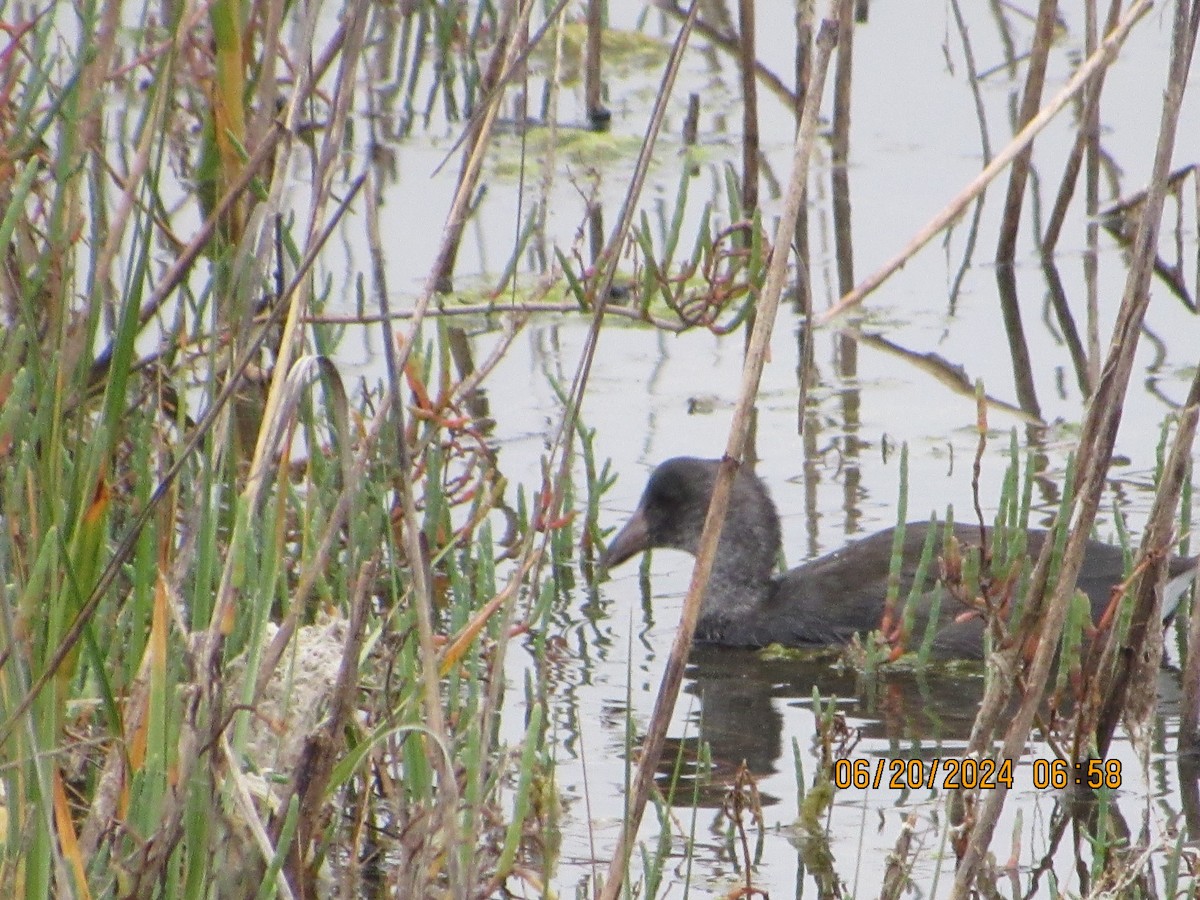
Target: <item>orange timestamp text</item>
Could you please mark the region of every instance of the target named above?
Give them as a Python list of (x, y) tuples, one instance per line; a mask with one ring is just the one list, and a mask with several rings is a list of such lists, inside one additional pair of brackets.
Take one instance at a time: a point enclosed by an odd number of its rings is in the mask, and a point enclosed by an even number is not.
[[(1009, 759), (982, 759), (949, 757), (930, 759), (839, 759), (834, 762), (833, 779), (836, 788), (911, 790), (940, 788), (946, 790), (961, 788), (972, 789), (994, 789), (1000, 785), (1013, 788), (1013, 761)], [(1071, 784), (1096, 790), (1103, 788), (1118, 789), (1122, 783), (1122, 765), (1119, 759), (1090, 759), (1074, 762), (1062, 759), (1034, 759), (1031, 765), (1034, 789), (1064, 789)]]
[(1088, 759), (1074, 762), (1057, 758), (1055, 759), (1034, 759), (1032, 767), (1034, 787), (1038, 789), (1054, 788), (1062, 789), (1073, 783), (1077, 786), (1085, 786), (1097, 790), (1102, 788), (1117, 789), (1122, 785), (1122, 767), (1120, 759)]
[(893, 790), (944, 789), (994, 789), (1001, 784), (1011, 789), (1013, 782), (1013, 762), (1009, 759), (983, 759), (948, 757), (928, 760), (914, 759), (839, 759), (834, 762), (833, 780), (837, 789), (857, 788), (861, 789), (886, 787)]

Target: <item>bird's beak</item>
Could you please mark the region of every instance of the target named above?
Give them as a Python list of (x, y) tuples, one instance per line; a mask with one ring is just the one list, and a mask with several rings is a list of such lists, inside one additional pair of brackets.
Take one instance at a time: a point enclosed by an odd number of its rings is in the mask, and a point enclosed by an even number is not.
[(649, 535), (647, 523), (643, 510), (639, 507), (610, 543), (600, 559), (600, 566), (606, 571), (622, 563), (638, 553), (648, 548)]

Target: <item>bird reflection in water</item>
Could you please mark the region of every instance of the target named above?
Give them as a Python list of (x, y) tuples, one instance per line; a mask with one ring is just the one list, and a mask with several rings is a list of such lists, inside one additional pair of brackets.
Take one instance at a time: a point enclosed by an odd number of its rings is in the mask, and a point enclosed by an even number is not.
[[(943, 743), (956, 747), (967, 739), (983, 692), (983, 673), (925, 676), (904, 673), (870, 678), (836, 665), (838, 650), (807, 651), (784, 659), (766, 658), (757, 651), (698, 646), (691, 653), (685, 691), (694, 697), (689, 734), (668, 739), (656, 780), (659, 788), (675, 805), (719, 808), (742, 761), (759, 780), (794, 767), (792, 740), (804, 754), (812, 747), (816, 734), (787, 734), (782, 707), (811, 707), (814, 688), (824, 702), (836, 697), (838, 709), (859, 729), (860, 740), (876, 747), (885, 742), (895, 757), (931, 759), (945, 754)], [(781, 799), (760, 786), (762, 806), (774, 805)]]

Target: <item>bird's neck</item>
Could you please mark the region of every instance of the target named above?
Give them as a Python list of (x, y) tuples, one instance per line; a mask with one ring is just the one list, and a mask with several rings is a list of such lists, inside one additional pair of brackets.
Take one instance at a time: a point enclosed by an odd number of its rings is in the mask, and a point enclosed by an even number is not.
[(768, 560), (747, 560), (741, 557), (735, 558), (728, 554), (718, 553), (707, 586), (701, 608), (701, 618), (713, 621), (719, 620), (738, 621), (750, 616), (766, 601), (773, 587), (772, 566)]

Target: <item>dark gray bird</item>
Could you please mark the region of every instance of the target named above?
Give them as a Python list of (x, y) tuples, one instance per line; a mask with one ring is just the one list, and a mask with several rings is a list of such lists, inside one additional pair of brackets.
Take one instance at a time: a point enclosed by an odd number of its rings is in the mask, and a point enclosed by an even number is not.
[[(745, 467), (736, 476), (710, 579), (704, 595), (696, 635), (697, 642), (736, 647), (839, 645), (881, 626), (895, 529), (886, 529), (777, 576), (774, 571), (781, 544), (780, 520), (766, 487)], [(649, 548), (672, 548), (696, 554), (720, 461), (681, 457), (664, 462), (653, 471), (636, 510), (609, 545), (600, 562), (606, 570)], [(1077, 585), (1089, 598), (1095, 623), (1109, 605), (1113, 587), (1125, 579), (1124, 555), (1119, 547), (1089, 540)], [(932, 653), (935, 658), (982, 658), (984, 622), (979, 614), (962, 618), (964, 608), (947, 597), (942, 602)], [(1200, 557), (1173, 557), (1168, 564), (1168, 581), (1162, 604), (1165, 623), (1200, 570)], [(916, 522), (906, 525), (900, 579), (900, 604), (910, 593), (930, 523)], [(921, 641), (930, 613), (931, 593), (920, 598), (913, 634), (914, 647)], [(964, 546), (979, 541), (977, 526), (955, 525), (955, 535)], [(1028, 552), (1036, 557), (1049, 532), (1030, 529), (1027, 538)]]

